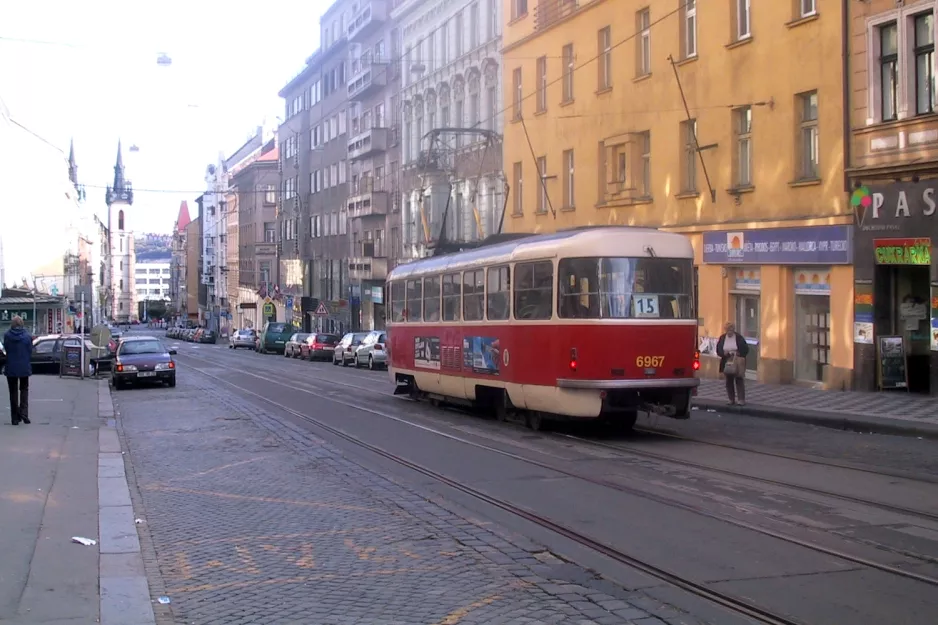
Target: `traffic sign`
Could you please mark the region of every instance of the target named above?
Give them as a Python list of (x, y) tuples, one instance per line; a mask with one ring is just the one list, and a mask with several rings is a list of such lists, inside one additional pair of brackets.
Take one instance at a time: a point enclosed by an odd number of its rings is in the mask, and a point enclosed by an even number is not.
[(268, 302), (263, 305), (263, 315), (266, 317), (271, 317), (275, 315), (275, 311), (273, 303)]
[(328, 316), (329, 312), (324, 303), (325, 302), (321, 302), (316, 310), (315, 314), (319, 316)]

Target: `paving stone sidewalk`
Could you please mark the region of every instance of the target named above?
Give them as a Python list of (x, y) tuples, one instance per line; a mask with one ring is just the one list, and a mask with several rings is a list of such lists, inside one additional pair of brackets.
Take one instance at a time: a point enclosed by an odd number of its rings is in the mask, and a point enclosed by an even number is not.
[[(30, 425), (11, 426), (9, 403), (4, 392), (0, 412), (0, 522), (0, 622), (4, 625), (89, 625), (147, 625), (153, 623), (150, 599), (142, 564), (135, 567), (132, 539), (137, 538), (124, 474), (102, 475), (102, 456), (115, 455), (116, 465), (123, 465), (116, 430), (107, 423), (111, 397), (103, 381), (35, 375), (30, 379)], [(108, 518), (121, 510), (132, 516), (124, 522)], [(97, 543), (87, 546), (73, 542), (72, 537), (89, 538)]]
[(797, 386), (768, 384), (746, 380), (747, 405), (743, 407), (728, 407), (724, 380), (702, 379), (694, 403), (699, 407), (816, 424), (828, 427), (855, 429), (938, 438), (938, 402), (933, 397), (900, 391), (876, 392), (842, 391), (828, 391)]
[(641, 592), (625, 589), (550, 554), (541, 547), (478, 520), (463, 517), (412, 490), (355, 463), (335, 447), (239, 396), (232, 388), (219, 389), (208, 379), (188, 369), (176, 388), (115, 392), (119, 425), (139, 495), (134, 506), (154, 555), (150, 589), (158, 584), (173, 603), (157, 608), (157, 622), (233, 625), (237, 623), (343, 625), (502, 624), (651, 625), (700, 622)]

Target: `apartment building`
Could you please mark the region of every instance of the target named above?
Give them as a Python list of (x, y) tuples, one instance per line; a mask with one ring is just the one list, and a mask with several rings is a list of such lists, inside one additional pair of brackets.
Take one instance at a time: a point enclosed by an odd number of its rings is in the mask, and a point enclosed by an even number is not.
[(222, 268), (227, 266), (224, 215), (225, 211), (224, 196), (227, 186), (224, 154), (219, 153), (216, 163), (207, 165), (204, 177), (205, 191), (198, 200), (200, 207), (199, 215), (202, 227), (201, 285), (204, 292), (204, 298), (200, 298), (200, 319), (206, 328), (215, 332), (220, 330), (222, 316), (227, 307), (227, 295), (224, 285)]
[(171, 243), (170, 280), (170, 308), (175, 319), (185, 319), (187, 314), (187, 300), (186, 265), (187, 259), (186, 248), (187, 244), (186, 240), (187, 228), (191, 221), (187, 202), (182, 200), (177, 218), (174, 224)]
[(321, 46), (307, 61), (305, 67), (278, 93), (285, 101), (285, 121), (279, 128), (281, 182), (278, 215), (280, 258), (278, 285), (286, 311), (286, 319), (305, 329), (310, 329), (315, 311), (303, 310), (303, 300), (308, 308), (323, 302), (330, 314), (315, 319), (325, 330), (340, 332), (352, 327), (352, 320), (358, 318), (358, 310), (353, 310), (349, 288), (346, 202), (348, 194), (347, 167), (348, 50), (346, 32), (354, 2), (341, 0), (331, 6), (320, 18)]
[[(844, 194), (844, 130), (841, 2), (720, 0), (716, 2), (651, 3), (635, 0), (595, 0), (582, 2), (509, 0), (504, 37), (506, 116), (504, 160), (511, 190), (505, 230), (516, 232), (549, 232), (577, 226), (607, 224), (660, 227), (687, 234), (696, 249), (695, 275), (684, 277), (694, 290), (701, 341), (708, 346), (727, 321), (734, 321), (751, 346), (747, 375), (768, 382), (796, 382), (839, 389), (852, 386), (853, 350), (850, 303), (853, 299), (851, 215)], [(716, 359), (704, 358), (703, 375), (716, 375)]]
[(202, 248), (203, 250), (201, 203), (200, 205), (200, 215), (188, 223), (185, 228), (185, 299), (186, 320), (195, 323), (201, 323), (203, 319), (201, 314), (205, 301), (206, 288), (202, 283)]
[(349, 132), (347, 150), (349, 166), (347, 212), (350, 253), (348, 269), (353, 301), (360, 301), (360, 329), (384, 329), (384, 282), (389, 270), (400, 256), (401, 198), (400, 175), (400, 126), (391, 110), (397, 106), (396, 94), (399, 88), (400, 64), (391, 62), (397, 50), (394, 42), (399, 40), (399, 31), (391, 27), (389, 0), (371, 0), (354, 5), (346, 31), (350, 60), (347, 90), (349, 102)]
[[(277, 249), (278, 237), (277, 209), (278, 203), (278, 187), (280, 183), (279, 162), (279, 151), (276, 138), (265, 145), (257, 159), (235, 173), (231, 180), (231, 190), (239, 198), (237, 220), (239, 303), (235, 321), (239, 327), (263, 327), (263, 309), (269, 294), (273, 293), (279, 269)], [(284, 320), (283, 307), (271, 301), (274, 307), (273, 320)]]
[(452, 3), (435, 0), (404, 0), (393, 10), (392, 15), (401, 34), (402, 63), (401, 92), (403, 182), (403, 245), (405, 257), (413, 258), (425, 255), (430, 247), (441, 242), (475, 242), (499, 230), (505, 193), (501, 143), (501, 3), (497, 0), (480, 0)]
[[(938, 394), (938, 290), (931, 248), (938, 235), (935, 198), (938, 187), (938, 118), (936, 114), (935, 70), (936, 12), (938, 5), (934, 0), (918, 1), (871, 0), (851, 3), (849, 21), (850, 42), (847, 72), (851, 131), (848, 146), (850, 205), (855, 217), (853, 328), (855, 387), (868, 390), (907, 388), (912, 392)], [(883, 373), (879, 356), (890, 351), (904, 355), (906, 376)]]

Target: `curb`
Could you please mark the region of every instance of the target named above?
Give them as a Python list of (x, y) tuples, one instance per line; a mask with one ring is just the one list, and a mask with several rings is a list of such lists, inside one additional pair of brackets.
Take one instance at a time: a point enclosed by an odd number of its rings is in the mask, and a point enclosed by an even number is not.
[(831, 429), (892, 435), (938, 440), (938, 425), (868, 415), (850, 414), (839, 414), (831, 412), (806, 409), (795, 409), (748, 403), (743, 407), (727, 405), (725, 401), (700, 398), (693, 398), (692, 404), (702, 409), (714, 409), (724, 413), (808, 424)]
[(98, 458), (100, 621), (100, 625), (156, 625), (146, 577), (119, 437), (116, 427), (115, 412), (107, 381), (99, 381), (99, 415), (105, 422), (99, 429), (99, 449)]

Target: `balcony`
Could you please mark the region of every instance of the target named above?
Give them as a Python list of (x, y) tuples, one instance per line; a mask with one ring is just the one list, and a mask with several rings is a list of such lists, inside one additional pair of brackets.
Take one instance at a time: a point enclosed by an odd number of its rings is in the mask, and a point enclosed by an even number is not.
[(346, 29), (347, 41), (353, 42), (362, 40), (382, 25), (388, 19), (387, 6), (385, 2), (380, 1), (364, 2), (361, 8), (352, 18)]
[(351, 138), (348, 143), (348, 158), (353, 161), (359, 159), (381, 152), (386, 151), (388, 146), (389, 132), (388, 128), (374, 127)]
[(578, 0), (539, 0), (534, 9), (534, 28), (536, 31), (544, 29), (570, 15), (579, 8), (579, 4)]
[(387, 215), (389, 204), (389, 194), (381, 181), (376, 182), (373, 178), (365, 177), (358, 184), (351, 187), (347, 203), (349, 219)]
[(384, 258), (362, 256), (349, 258), (349, 277), (352, 281), (371, 280), (386, 280), (388, 272), (388, 260)]
[(387, 85), (388, 79), (388, 72), (386, 68), (387, 62), (380, 62), (373, 61), (361, 64), (361, 69), (356, 73), (352, 74), (347, 84), (347, 95), (350, 100), (357, 100), (374, 93)]

